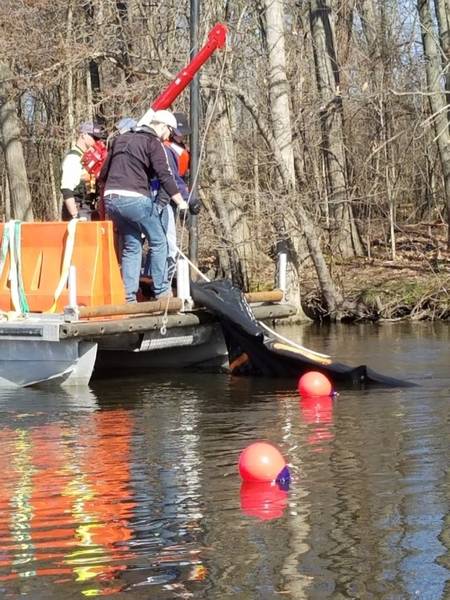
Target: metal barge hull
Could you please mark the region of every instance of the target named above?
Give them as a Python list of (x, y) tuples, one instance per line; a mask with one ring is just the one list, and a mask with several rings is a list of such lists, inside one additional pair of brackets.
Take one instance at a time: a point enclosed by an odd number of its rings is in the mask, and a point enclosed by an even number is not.
[[(165, 323), (162, 315), (139, 315), (67, 321), (62, 314), (54, 315), (31, 313), (15, 319), (4, 321), (0, 324), (0, 387), (19, 387), (49, 383), (60, 386), (87, 385), (93, 374), (124, 372), (144, 372), (154, 369), (192, 368), (218, 372), (228, 369), (228, 353), (221, 325), (214, 315), (203, 308), (188, 312), (169, 314)], [(264, 304), (251, 307), (258, 319), (273, 319), (287, 317), (295, 313), (294, 307), (284, 304)], [(166, 327), (166, 334), (160, 333), (164, 323)]]

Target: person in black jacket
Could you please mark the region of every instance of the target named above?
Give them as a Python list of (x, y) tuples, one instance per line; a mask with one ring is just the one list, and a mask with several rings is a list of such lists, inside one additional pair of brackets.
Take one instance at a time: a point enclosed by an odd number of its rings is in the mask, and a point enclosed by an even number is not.
[(122, 239), (122, 276), (124, 283), (127, 302), (136, 302), (142, 258), (142, 233), (147, 238), (151, 254), (150, 265), (150, 274), (153, 280), (154, 293), (157, 299), (171, 295), (167, 271), (167, 258), (168, 248), (166, 235), (161, 220), (161, 209), (150, 192), (152, 179), (156, 176), (170, 198), (180, 210), (187, 210), (187, 204), (179, 192), (162, 144), (176, 129), (177, 122), (171, 111), (161, 110), (155, 112), (148, 124), (141, 121), (136, 129), (118, 136), (113, 142), (100, 176), (104, 183), (104, 199), (106, 212), (113, 221)]

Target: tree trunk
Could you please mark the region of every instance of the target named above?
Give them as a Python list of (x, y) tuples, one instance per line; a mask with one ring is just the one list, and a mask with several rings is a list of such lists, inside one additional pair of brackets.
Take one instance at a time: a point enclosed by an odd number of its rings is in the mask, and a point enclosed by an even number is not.
[[(287, 74), (285, 43), (285, 32), (283, 0), (263, 0), (260, 6), (260, 13), (262, 20), (268, 56), (268, 73), (271, 123), (274, 141), (278, 149), (278, 156), (284, 167), (285, 181), (278, 177), (278, 190), (276, 194), (278, 206), (278, 214), (275, 220), (278, 240), (277, 251), (287, 251), (286, 299), (297, 307), (297, 319), (306, 320), (306, 316), (303, 311), (301, 301), (301, 287), (300, 283), (301, 267), (299, 257), (302, 253), (301, 249), (304, 244), (303, 237), (290, 231), (288, 236), (283, 205), (287, 203), (289, 196), (294, 196), (296, 185), (296, 180), (292, 134), (291, 112)], [(289, 236), (289, 244), (285, 243)]]
[(33, 214), (30, 189), (29, 187), (22, 144), (20, 138), (20, 123), (17, 113), (16, 105), (11, 93), (7, 80), (11, 75), (11, 71), (4, 63), (0, 63), (0, 135), (5, 158), (9, 187), (12, 217), (16, 219), (26, 221), (33, 221)]
[(212, 201), (218, 217), (222, 234), (222, 238), (225, 242), (233, 281), (243, 289), (247, 289), (250, 280), (249, 261), (253, 255), (252, 244), (252, 237), (248, 226), (244, 201), (238, 185), (239, 180), (234, 142), (232, 133), (231, 118), (226, 98), (221, 91), (217, 104), (213, 135), (208, 136), (208, 157), (212, 159), (213, 167), (211, 171), (213, 192)]
[[(428, 0), (418, 0), (418, 9), (420, 20), (423, 46), (426, 59), (426, 73), (430, 104), (433, 115), (434, 126), (436, 131), (437, 145), (443, 173), (445, 201), (447, 212), (447, 223), (450, 224), (450, 139), (446, 109), (446, 103), (445, 94), (441, 86), (442, 71), (441, 64), (440, 51), (436, 39)], [(447, 244), (450, 250), (450, 228), (449, 226)]]
[[(74, 78), (72, 65), (69, 60), (67, 68), (67, 108), (66, 112), (67, 116), (67, 127), (70, 133), (70, 137), (73, 138), (75, 129), (75, 120), (73, 96), (73, 82)], [(71, 1), (67, 10), (66, 37), (69, 42), (71, 42), (73, 37), (73, 8)]]
[(354, 225), (352, 209), (347, 192), (346, 169), (346, 160), (344, 143), (342, 101), (339, 78), (338, 64), (335, 52), (334, 30), (330, 15), (331, 10), (328, 4), (328, 0), (310, 0), (310, 21), (317, 86), (321, 103), (320, 112), (320, 117), (322, 136), (321, 151), (323, 156), (326, 180), (325, 184), (330, 205), (331, 225), (331, 248), (344, 257), (350, 257), (356, 254), (362, 254), (362, 245)]
[(289, 87), (286, 70), (285, 35), (283, 0), (264, 0), (265, 32), (269, 60), (268, 71), (271, 120), (275, 140), (280, 150), (280, 153), (290, 179), (290, 186), (293, 191), (296, 187), (291, 126), (291, 113), (289, 97)]
[[(450, 74), (448, 69), (448, 65), (450, 61), (450, 4), (449, 0), (434, 0), (435, 10), (438, 25), (440, 46), (441, 48), (441, 61), (443, 68), (445, 71), (445, 92), (447, 105), (450, 105)], [(450, 119), (450, 113), (447, 109), (447, 118)]]

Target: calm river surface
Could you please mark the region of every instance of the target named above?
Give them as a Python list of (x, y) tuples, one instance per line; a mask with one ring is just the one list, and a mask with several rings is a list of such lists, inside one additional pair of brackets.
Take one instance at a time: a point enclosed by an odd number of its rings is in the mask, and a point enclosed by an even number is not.
[[(450, 392), (450, 325), (409, 324), (282, 328), (280, 332), (301, 343), (352, 364), (365, 363), (380, 372), (416, 382), (419, 387), (398, 389), (343, 390), (335, 400), (301, 401), (292, 382), (235, 378), (223, 375), (160, 374), (134, 379), (94, 380), (90, 389), (76, 392), (32, 390), (0, 392), (0, 597), (36, 600), (60, 600), (99, 596), (130, 600), (191, 598), (217, 600), (326, 599), (408, 599), (433, 600), (450, 598), (449, 422)], [(278, 444), (291, 468), (293, 479), (290, 490), (242, 485), (236, 467), (241, 450), (259, 438)]]

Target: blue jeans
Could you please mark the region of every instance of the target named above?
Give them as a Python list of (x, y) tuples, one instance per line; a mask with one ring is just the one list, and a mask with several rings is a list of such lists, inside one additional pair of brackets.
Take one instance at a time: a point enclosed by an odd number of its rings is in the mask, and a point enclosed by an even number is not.
[[(168, 246), (167, 265), (168, 263), (168, 276), (169, 282), (175, 270), (177, 249), (176, 242), (176, 229), (175, 225), (174, 212), (170, 204), (164, 205), (157, 202), (154, 205), (159, 212), (162, 225), (165, 232)], [(151, 252), (149, 251), (146, 258), (144, 269), (144, 274), (151, 277)]]
[(135, 302), (138, 289), (142, 258), (142, 233), (147, 238), (151, 254), (151, 261), (149, 265), (150, 274), (153, 280), (155, 294), (157, 298), (168, 292), (169, 286), (167, 271), (167, 263), (168, 247), (167, 240), (158, 209), (151, 198), (143, 196), (137, 197), (124, 196), (116, 194), (105, 196), (105, 210), (114, 223), (121, 238), (122, 244), (122, 255), (121, 260), (122, 274), (127, 302)]

